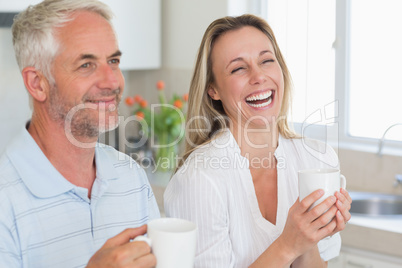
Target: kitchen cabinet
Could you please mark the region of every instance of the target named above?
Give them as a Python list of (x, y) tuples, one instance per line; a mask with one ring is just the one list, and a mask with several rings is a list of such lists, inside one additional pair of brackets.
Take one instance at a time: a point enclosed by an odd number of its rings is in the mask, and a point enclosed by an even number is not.
[(161, 0), (101, 0), (105, 3), (110, 6), (115, 15), (113, 22), (118, 37), (120, 49), (123, 54), (120, 67), (123, 70), (158, 69), (161, 65)]
[(341, 252), (339, 256), (335, 258), (330, 260), (328, 263), (328, 268), (344, 268), (343, 264), (343, 260), (344, 254)]
[(341, 251), (341, 255), (336, 258), (332, 259), (329, 263), (328, 268), (402, 268), (402, 260), (398, 258), (390, 257), (383, 254), (379, 254), (361, 250), (351, 250), (355, 252), (347, 251)]
[[(115, 16), (112, 21), (118, 38), (120, 49), (123, 53), (120, 66), (122, 70), (134, 70), (157, 69), (161, 67), (161, 0), (100, 0), (111, 8)], [(39, 3), (42, 0), (26, 0), (10, 1), (0, 0), (0, 12), (19, 12), (30, 5)]]
[(401, 265), (395, 264), (390, 262), (364, 257), (358, 255), (347, 253), (344, 259), (344, 268), (401, 268)]

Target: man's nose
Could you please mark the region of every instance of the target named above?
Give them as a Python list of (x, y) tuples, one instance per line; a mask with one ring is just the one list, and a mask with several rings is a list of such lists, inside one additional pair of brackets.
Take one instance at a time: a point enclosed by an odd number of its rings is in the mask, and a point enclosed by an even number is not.
[(99, 74), (100, 76), (100, 81), (98, 86), (103, 89), (108, 89), (113, 90), (119, 88), (120, 84), (119, 75), (120, 77), (120, 70), (117, 70), (108, 65), (104, 65), (106, 66), (102, 66)]

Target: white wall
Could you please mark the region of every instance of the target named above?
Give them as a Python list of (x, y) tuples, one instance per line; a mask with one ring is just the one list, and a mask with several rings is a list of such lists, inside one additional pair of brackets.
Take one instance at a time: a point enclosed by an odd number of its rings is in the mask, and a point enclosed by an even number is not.
[(23, 83), (22, 77), (19, 71), (15, 58), (12, 46), (11, 28), (0, 28), (0, 107), (0, 154), (3, 152), (4, 148), (9, 142), (18, 130), (22, 128), (29, 117), (31, 113), (29, 107), (28, 94)]
[(216, 19), (227, 15), (228, 5), (228, 0), (162, 0), (162, 33), (162, 56), (162, 64), (164, 68), (171, 69), (191, 69), (195, 61), (195, 57), (204, 32), (209, 24)]
[[(157, 92), (155, 88), (156, 81), (160, 80), (164, 80), (166, 85), (166, 93), (168, 97), (175, 93), (180, 95), (188, 92), (188, 90), (197, 53), (201, 40), (205, 30), (212, 21), (228, 14), (228, 0), (206, 0), (202, 1), (194, 0), (162, 0), (162, 68), (157, 70), (143, 71), (131, 71), (127, 73), (125, 96), (140, 94), (151, 103), (157, 102)], [(122, 105), (121, 110), (123, 115), (130, 115), (130, 110)], [(131, 134), (127, 132), (126, 136)]]

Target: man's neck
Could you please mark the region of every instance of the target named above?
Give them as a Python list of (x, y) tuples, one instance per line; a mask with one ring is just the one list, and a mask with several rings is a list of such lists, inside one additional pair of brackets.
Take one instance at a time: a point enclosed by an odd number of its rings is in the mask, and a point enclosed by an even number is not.
[(33, 116), (32, 120), (28, 128), (28, 131), (50, 162), (64, 177), (66, 179), (74, 185), (88, 189), (89, 196), (96, 176), (95, 157), (95, 152), (96, 138), (86, 138), (84, 143), (82, 138), (81, 143), (87, 146), (77, 146), (77, 144), (73, 144), (65, 132), (62, 126), (49, 120), (39, 120)]

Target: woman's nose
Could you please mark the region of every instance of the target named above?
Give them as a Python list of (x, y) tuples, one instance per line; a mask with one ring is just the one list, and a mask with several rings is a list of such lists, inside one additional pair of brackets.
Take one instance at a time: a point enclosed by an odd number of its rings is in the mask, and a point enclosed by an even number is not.
[(260, 84), (266, 81), (266, 76), (262, 69), (258, 67), (254, 67), (251, 69), (250, 80), (250, 84)]

